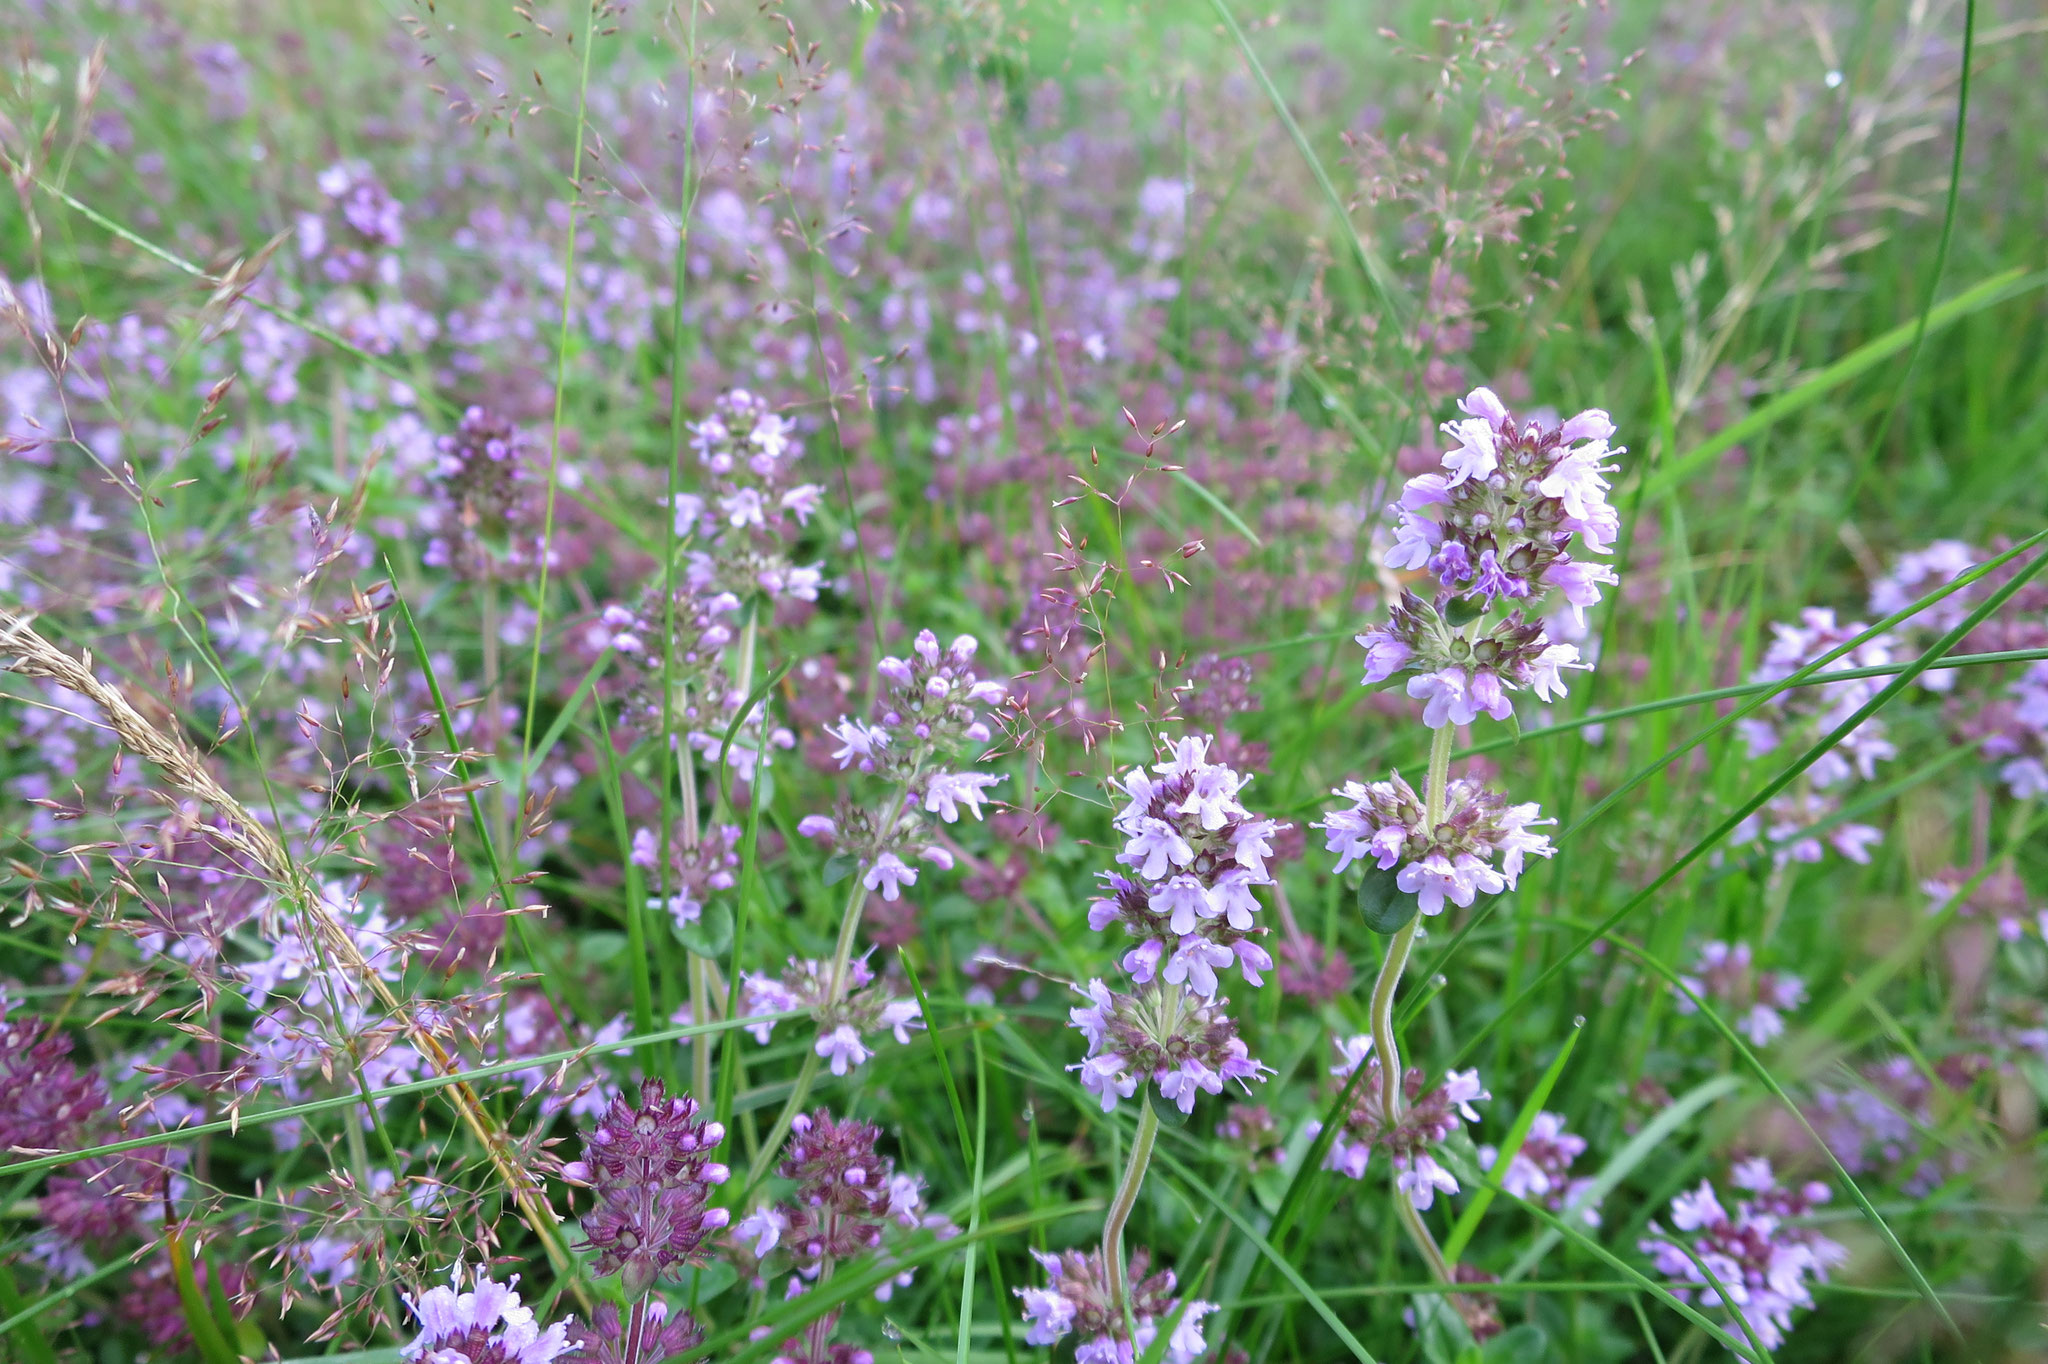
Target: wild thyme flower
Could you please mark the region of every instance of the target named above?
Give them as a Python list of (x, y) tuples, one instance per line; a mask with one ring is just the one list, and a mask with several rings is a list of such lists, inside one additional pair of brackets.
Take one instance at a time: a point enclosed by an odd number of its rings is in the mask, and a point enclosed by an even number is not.
[(1191, 1112), (1198, 1093), (1220, 1094), (1225, 1080), (1235, 1080), (1249, 1093), (1251, 1080), (1263, 1081), (1272, 1069), (1251, 1058), (1231, 1019), (1221, 1011), (1227, 999), (1204, 1000), (1178, 985), (1155, 979), (1139, 986), (1133, 995), (1113, 992), (1100, 980), (1091, 980), (1086, 988), (1089, 1005), (1070, 1009), (1071, 1025), (1081, 1031), (1089, 1047), (1087, 1059), (1067, 1068), (1079, 1072), (1081, 1085), (1099, 1098), (1104, 1113), (1113, 1110), (1119, 1098), (1131, 1098), (1141, 1083), (1157, 1083), (1162, 1098), (1175, 1102), (1182, 1112)]
[(637, 1305), (638, 1323), (610, 1302), (598, 1304), (587, 1327), (571, 1327), (572, 1348), (562, 1364), (659, 1364), (702, 1343), (704, 1332), (690, 1311), (674, 1311), (660, 1298), (647, 1298)]
[[(1869, 862), (1871, 846), (1881, 841), (1882, 833), (1871, 825), (1836, 821), (1844, 789), (1855, 780), (1874, 780), (1876, 764), (1896, 756), (1883, 722), (1873, 717), (1861, 723), (1810, 767), (1797, 784), (1782, 793), (1732, 831), (1729, 842), (1737, 845), (1768, 838), (1777, 864), (1820, 861), (1824, 840), (1852, 862)], [(1738, 722), (1752, 757), (1762, 757), (1789, 743), (1796, 751), (1830, 733), (1876, 695), (1886, 680), (1881, 675), (1791, 688), (1771, 698), (1759, 712)], [(1867, 630), (1863, 622), (1838, 623), (1832, 609), (1807, 608), (1797, 624), (1772, 623), (1773, 639), (1750, 680), (1771, 683), (1789, 676)], [(1895, 640), (1878, 634), (1828, 664), (1817, 675), (1890, 663), (1895, 660)], [(1830, 824), (1823, 834), (1808, 832), (1823, 823)]]
[(1076, 1351), (1077, 1364), (1128, 1364), (1153, 1346), (1162, 1323), (1181, 1313), (1164, 1352), (1168, 1364), (1191, 1364), (1208, 1349), (1201, 1330), (1201, 1320), (1218, 1309), (1218, 1304), (1197, 1300), (1183, 1304), (1174, 1295), (1178, 1280), (1171, 1269), (1150, 1273), (1150, 1254), (1141, 1247), (1130, 1255), (1127, 1268), (1128, 1304), (1114, 1300), (1101, 1249), (1089, 1251), (1069, 1250), (1057, 1255), (1032, 1250), (1047, 1274), (1047, 1287), (1011, 1290), (1022, 1300), (1028, 1346), (1052, 1345), (1071, 1332), (1082, 1337)]
[(2024, 880), (2009, 867), (1998, 867), (1977, 878), (1975, 873), (1958, 868), (1945, 868), (1922, 882), (1920, 888), (1929, 898), (1928, 913), (1940, 912), (1974, 879), (1977, 883), (1958, 909), (1959, 918), (1985, 918), (1993, 923), (2002, 942), (2015, 943), (2025, 936), (2031, 914), (2044, 935), (2048, 937), (2048, 909), (2037, 909)]
[(730, 1221), (727, 1210), (706, 1206), (712, 1189), (728, 1180), (729, 1168), (708, 1158), (724, 1139), (722, 1124), (698, 1120), (698, 1104), (688, 1095), (669, 1098), (660, 1079), (643, 1080), (637, 1109), (623, 1097), (614, 1098), (596, 1127), (584, 1136), (584, 1158), (563, 1168), (566, 1179), (593, 1187), (598, 1204), (583, 1222), (587, 1249), (595, 1250), (594, 1269), (599, 1275), (621, 1273), (627, 1297), (637, 1301), (659, 1280), (684, 1267), (704, 1263), (703, 1241)]
[(332, 217), (311, 213), (301, 214), (297, 225), (299, 252), (333, 283), (398, 283), (398, 258), (394, 253), (404, 244), (403, 208), (364, 161), (344, 161), (322, 170), (316, 183)]
[(1983, 753), (1994, 760), (2003, 759), (1998, 772), (2014, 799), (2023, 800), (2048, 795), (2048, 662), (2035, 662), (2009, 688), (2010, 699), (1989, 707), (1975, 728), (1983, 734)]
[[(893, 1161), (876, 1150), (882, 1133), (877, 1126), (851, 1118), (837, 1119), (823, 1109), (795, 1116), (777, 1173), (797, 1186), (781, 1204), (759, 1206), (732, 1227), (733, 1258), (756, 1265), (755, 1282), (760, 1287), (770, 1261), (790, 1271), (789, 1296), (803, 1292), (833, 1269), (875, 1255), (889, 1256), (889, 1238), (926, 1230), (946, 1239), (959, 1230), (947, 1219), (926, 1209), (921, 1179), (896, 1169)], [(839, 1317), (836, 1311), (814, 1323), (803, 1339), (785, 1342), (786, 1359), (824, 1362), (847, 1357), (828, 1348)], [(913, 1279), (911, 1270), (888, 1277), (875, 1294), (885, 1302)]]
[(103, 1082), (95, 1072), (82, 1070), (67, 1059), (73, 1043), (67, 1035), (46, 1029), (41, 1020), (25, 1015), (7, 1016), (13, 1004), (0, 989), (0, 1093), (8, 1096), (0, 1106), (0, 1152), (57, 1150), (74, 1143), (74, 1138), (108, 1110), (110, 1101)]
[(1442, 470), (1410, 479), (1393, 511), (1398, 517), (1394, 543), (1384, 558), (1388, 568), (1427, 571), (1437, 582), (1432, 601), (1409, 592), (1391, 611), (1389, 622), (1356, 637), (1366, 651), (1366, 686), (1409, 671), (1408, 694), (1426, 702), (1424, 720), (1430, 728), (1469, 724), (1482, 713), (1503, 721), (1513, 713), (1510, 690), (1530, 689), (1546, 700), (1565, 693), (1562, 670), (1582, 666), (1576, 646), (1550, 640), (1535, 608), (1554, 592), (1576, 625), (1601, 598), (1600, 587), (1617, 582), (1611, 568), (1570, 554), (1575, 536), (1592, 556), (1610, 553), (1619, 518), (1605, 497), (1615, 428), (1604, 412), (1589, 409), (1552, 428), (1533, 421), (1520, 426), (1492, 391), (1479, 387), (1459, 403), (1467, 416), (1442, 428), (1459, 446), (1442, 457)]
[[(658, 895), (648, 899), (648, 908), (667, 910), (676, 925), (683, 926), (697, 922), (714, 891), (730, 890), (737, 885), (742, 833), (740, 826), (726, 822), (702, 831), (696, 847), (688, 847), (683, 823), (678, 820), (669, 837), (668, 897), (665, 905)], [(662, 883), (658, 869), (661, 858), (660, 838), (654, 830), (643, 827), (634, 829), (630, 861), (648, 870), (649, 887), (658, 890)]]
[(795, 481), (803, 446), (792, 423), (775, 411), (767, 400), (742, 388), (722, 393), (708, 416), (691, 426), (692, 445), (704, 475), (703, 492), (678, 495), (673, 511), (676, 536), (691, 536), (699, 547), (690, 550), (687, 579), (692, 592), (703, 597), (726, 591), (742, 598), (761, 594), (772, 600), (815, 602), (823, 582), (821, 564), (795, 565), (787, 551), (824, 499), (821, 485)]
[(603, 608), (586, 647), (612, 649), (621, 727), (633, 735), (658, 734), (665, 722), (686, 733), (715, 729), (722, 735), (731, 718), (720, 721), (724, 696), (731, 684), (727, 672), (727, 651), (739, 635), (742, 601), (732, 592), (701, 593), (678, 584), (671, 602), (664, 603), (664, 586), (658, 581), (647, 587), (634, 604), (614, 603)]
[[(1704, 944), (1694, 975), (1680, 977), (1681, 984), (1699, 998), (1715, 1001), (1733, 1016), (1733, 1023), (1756, 1047), (1768, 1044), (1786, 1031), (1782, 1014), (1798, 1007), (1806, 998), (1805, 986), (1798, 976), (1774, 971), (1757, 972), (1752, 969), (1752, 950), (1747, 943), (1728, 944), (1716, 941)], [(1698, 1007), (1685, 994), (1674, 991), (1678, 1011), (1689, 1015)]]
[(1459, 777), (1448, 782), (1441, 819), (1430, 827), (1424, 799), (1396, 773), (1390, 780), (1368, 784), (1350, 780), (1332, 793), (1352, 802), (1351, 809), (1331, 812), (1315, 826), (1325, 830), (1327, 850), (1339, 855), (1334, 871), (1340, 874), (1355, 860), (1370, 860), (1383, 872), (1397, 868), (1396, 884), (1403, 893), (1416, 895), (1421, 913), (1437, 915), (1447, 902), (1469, 907), (1479, 893), (1493, 894), (1515, 887), (1527, 856), (1550, 857), (1555, 851), (1548, 837), (1530, 830), (1555, 821), (1541, 819), (1535, 803), (1514, 804), (1474, 779)]
[(1209, 738), (1190, 735), (1173, 742), (1168, 761), (1129, 770), (1118, 784), (1127, 802), (1115, 817), (1115, 826), (1127, 841), (1117, 857), (1133, 874), (1103, 873), (1106, 895), (1092, 904), (1088, 923), (1098, 932), (1119, 921), (1142, 942), (1123, 956), (1122, 965), (1141, 986), (1156, 976), (1208, 1001), (1219, 989), (1218, 972), (1237, 964), (1245, 980), (1256, 987), (1274, 960), (1255, 939), (1256, 888), (1274, 883), (1266, 864), (1281, 823), (1252, 815), (1237, 799), (1250, 778), (1207, 759)]
[[(1566, 1130), (1562, 1116), (1547, 1111), (1538, 1113), (1522, 1143), (1500, 1178), (1501, 1187), (1511, 1194), (1543, 1203), (1547, 1208), (1560, 1212), (1576, 1203), (1594, 1181), (1589, 1177), (1571, 1177), (1570, 1166), (1587, 1150), (1587, 1140)], [(1480, 1168), (1491, 1172), (1498, 1163), (1498, 1150), (1490, 1145), (1477, 1149)], [(1596, 1201), (1583, 1207), (1578, 1215), (1587, 1226), (1598, 1227), (1601, 1220)]]
[(1278, 1168), (1286, 1162), (1286, 1153), (1279, 1124), (1265, 1104), (1233, 1103), (1215, 1129), (1216, 1136), (1239, 1151), (1250, 1169)]
[(466, 409), (455, 432), (439, 437), (434, 487), (439, 499), (424, 518), (432, 534), (422, 558), (427, 565), (447, 568), (463, 578), (482, 579), (520, 575), (537, 568), (541, 555), (539, 509), (529, 451), (516, 426), (476, 405)]
[(1654, 1221), (1638, 1248), (1653, 1258), (1657, 1270), (1680, 1285), (1678, 1295), (1738, 1314), (1767, 1350), (1781, 1349), (1792, 1326), (1792, 1311), (1814, 1306), (1808, 1281), (1826, 1282), (1828, 1269), (1847, 1260), (1847, 1251), (1836, 1242), (1791, 1222), (1830, 1197), (1826, 1185), (1813, 1182), (1798, 1189), (1779, 1188), (1768, 1162), (1758, 1158), (1736, 1166), (1732, 1182), (1753, 1197), (1736, 1203), (1733, 1214), (1723, 1208), (1709, 1180), (1673, 1199), (1669, 1215), (1677, 1233), (1689, 1233), (1690, 1256)]
[(470, 1290), (462, 1291), (463, 1265), (456, 1265), (449, 1285), (438, 1285), (415, 1298), (408, 1295), (405, 1300), (421, 1327), (420, 1334), (400, 1351), (402, 1360), (427, 1364), (554, 1364), (571, 1350), (568, 1322), (558, 1322), (543, 1330), (537, 1326), (532, 1309), (523, 1304), (516, 1289), (517, 1275), (502, 1286), (479, 1272)]
[[(1480, 1084), (1476, 1070), (1447, 1073), (1442, 1083), (1424, 1092), (1425, 1073), (1418, 1067), (1407, 1068), (1401, 1083), (1405, 1101), (1396, 1120), (1389, 1122), (1382, 1104), (1383, 1081), (1370, 1036), (1364, 1034), (1333, 1040), (1342, 1058), (1330, 1073), (1342, 1082), (1364, 1063), (1368, 1071), (1353, 1087), (1349, 1107), (1325, 1157), (1324, 1168), (1363, 1180), (1374, 1149), (1384, 1149), (1397, 1172), (1396, 1185), (1419, 1211), (1432, 1207), (1436, 1191), (1458, 1192), (1458, 1182), (1433, 1156), (1428, 1148), (1445, 1140), (1463, 1124), (1479, 1121), (1472, 1103), (1491, 1097)], [(1312, 1121), (1311, 1127), (1319, 1134), (1320, 1124)]]
[(886, 657), (877, 665), (878, 691), (871, 722), (845, 716), (824, 730), (839, 746), (832, 755), (842, 771), (855, 767), (900, 786), (904, 796), (897, 808), (876, 810), (842, 799), (834, 815), (807, 815), (797, 827), (802, 835), (827, 841), (860, 867), (865, 887), (891, 900), (919, 878), (912, 857), (948, 869), (955, 863), (951, 851), (929, 839), (930, 820), (955, 824), (963, 812), (980, 820), (988, 790), (1003, 779), (997, 774), (951, 770), (967, 745), (988, 742), (991, 733), (979, 708), (999, 704), (1008, 692), (1001, 681), (980, 678), (970, 665), (979, 647), (973, 636), (961, 635), (942, 651), (934, 633), (927, 629), (916, 635), (909, 658)]
[[(848, 961), (839, 1000), (832, 1001), (830, 962), (792, 957), (780, 978), (760, 973), (746, 973), (743, 978), (742, 1017), (758, 1018), (795, 1009), (809, 1010), (817, 1025), (816, 1055), (830, 1062), (833, 1075), (844, 1075), (876, 1054), (863, 1038), (878, 1031), (889, 1030), (899, 1044), (908, 1044), (911, 1027), (922, 1027), (920, 1006), (915, 999), (893, 998), (875, 984), (876, 978), (865, 957)], [(769, 1042), (776, 1020), (769, 1018), (745, 1026), (762, 1045)]]

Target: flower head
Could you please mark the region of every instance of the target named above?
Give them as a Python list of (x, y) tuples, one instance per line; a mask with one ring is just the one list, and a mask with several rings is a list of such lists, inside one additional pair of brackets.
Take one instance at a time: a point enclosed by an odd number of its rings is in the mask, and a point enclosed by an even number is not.
[(479, 1272), (470, 1290), (462, 1291), (463, 1266), (456, 1265), (449, 1285), (438, 1285), (417, 1296), (404, 1299), (422, 1328), (418, 1336), (401, 1350), (401, 1359), (429, 1364), (552, 1364), (570, 1351), (569, 1322), (558, 1322), (542, 1330), (537, 1326), (532, 1309), (523, 1304), (516, 1289), (517, 1275), (502, 1286)]
[(1184, 1303), (1174, 1297), (1176, 1277), (1171, 1270), (1150, 1271), (1150, 1253), (1140, 1248), (1131, 1254), (1127, 1267), (1128, 1303), (1114, 1301), (1101, 1250), (1070, 1250), (1057, 1255), (1032, 1252), (1047, 1273), (1047, 1287), (1013, 1289), (1023, 1304), (1027, 1345), (1052, 1345), (1071, 1332), (1083, 1337), (1075, 1357), (1084, 1364), (1127, 1364), (1152, 1347), (1162, 1323), (1179, 1317), (1164, 1352), (1168, 1364), (1192, 1364), (1207, 1348), (1199, 1325), (1218, 1305), (1197, 1300)]
[(596, 1252), (594, 1267), (598, 1274), (621, 1273), (629, 1299), (642, 1298), (657, 1280), (683, 1267), (702, 1263), (701, 1243), (730, 1219), (725, 1209), (707, 1207), (710, 1191), (730, 1177), (727, 1167), (708, 1158), (725, 1136), (721, 1124), (698, 1120), (698, 1104), (688, 1096), (667, 1097), (662, 1081), (651, 1078), (642, 1082), (638, 1108), (622, 1097), (614, 1098), (595, 1128), (585, 1134), (583, 1159), (566, 1168), (565, 1174), (594, 1188), (598, 1205), (584, 1221), (586, 1247)]

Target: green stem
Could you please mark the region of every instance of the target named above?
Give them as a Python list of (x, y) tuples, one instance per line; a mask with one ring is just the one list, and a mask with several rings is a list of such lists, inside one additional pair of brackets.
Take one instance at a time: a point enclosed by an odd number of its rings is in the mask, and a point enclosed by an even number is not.
[(1129, 1298), (1123, 1242), (1123, 1233), (1151, 1159), (1160, 1125), (1149, 1093), (1143, 1098), (1138, 1125), (1122, 1177), (1105, 1219), (1103, 1237), (1103, 1255), (1111, 1300), (1117, 1312), (1127, 1311)]
[[(1403, 1071), (1394, 1030), (1394, 1007), (1400, 981), (1419, 931), (1419, 915), (1403, 926), (1391, 941), (1371, 998), (1370, 1026), (1374, 1049), (1380, 1065), (1380, 1103), (1384, 1121), (1390, 1125), (1398, 1120), (1401, 1108)], [(1449, 763), (1455, 735), (1454, 727), (1447, 725), (1434, 731), (1424, 796), (1426, 828), (1433, 829), (1444, 819)], [(1449, 1282), (1448, 1267), (1429, 1230), (1410, 1201), (1397, 1187), (1394, 1192), (1395, 1209), (1405, 1229), (1439, 1280)]]

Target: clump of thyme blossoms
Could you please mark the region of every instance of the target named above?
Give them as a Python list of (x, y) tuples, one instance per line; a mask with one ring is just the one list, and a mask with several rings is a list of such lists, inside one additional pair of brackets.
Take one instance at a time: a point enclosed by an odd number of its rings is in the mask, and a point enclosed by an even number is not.
[[(1546, 701), (1564, 693), (1564, 670), (1587, 667), (1575, 645), (1551, 640), (1542, 607), (1554, 596), (1575, 628), (1617, 577), (1592, 557), (1610, 553), (1620, 520), (1606, 498), (1616, 428), (1605, 412), (1592, 408), (1559, 423), (1517, 420), (1491, 389), (1476, 388), (1458, 404), (1466, 416), (1440, 428), (1456, 445), (1441, 456), (1440, 469), (1411, 478), (1392, 509), (1398, 524), (1385, 567), (1427, 574), (1429, 596), (1410, 590), (1390, 611), (1389, 620), (1356, 636), (1366, 653), (1364, 684), (1372, 687), (1404, 673), (1432, 739), (1426, 782), (1419, 793), (1397, 773), (1378, 783), (1347, 782), (1333, 793), (1350, 803), (1318, 821), (1338, 873), (1364, 860), (1358, 902), (1369, 927), (1392, 936), (1370, 1003), (1370, 1033), (1333, 1040), (1344, 1059), (1335, 1071), (1352, 1093), (1340, 1130), (1329, 1134), (1325, 1166), (1362, 1179), (1374, 1148), (1386, 1148), (1393, 1168), (1396, 1209), (1411, 1240), (1441, 1282), (1462, 1282), (1421, 1218), (1438, 1191), (1457, 1192), (1458, 1181), (1430, 1151), (1464, 1123), (1478, 1120), (1472, 1103), (1487, 1096), (1476, 1071), (1453, 1072), (1430, 1088), (1421, 1070), (1400, 1064), (1392, 1017), (1400, 980), (1423, 918), (1515, 887), (1528, 857), (1554, 855), (1536, 804), (1518, 803), (1470, 778), (1451, 779), (1449, 764), (1454, 731), (1484, 716), (1505, 722), (1515, 714), (1511, 693), (1527, 689)], [(1460, 1313), (1479, 1311), (1475, 1299), (1452, 1301)]]

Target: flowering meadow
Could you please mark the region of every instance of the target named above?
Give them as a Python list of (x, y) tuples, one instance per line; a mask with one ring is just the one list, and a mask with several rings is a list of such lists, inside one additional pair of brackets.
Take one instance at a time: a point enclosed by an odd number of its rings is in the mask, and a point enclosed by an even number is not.
[(2031, 0), (1384, 0), (376, 0), (0, 0), (0, 1250), (0, 1358), (24, 1364), (336, 1360), (354, 1364), (1009, 1363), (2018, 1361), (2048, 1359), (2048, 257), (2048, 22)]

